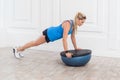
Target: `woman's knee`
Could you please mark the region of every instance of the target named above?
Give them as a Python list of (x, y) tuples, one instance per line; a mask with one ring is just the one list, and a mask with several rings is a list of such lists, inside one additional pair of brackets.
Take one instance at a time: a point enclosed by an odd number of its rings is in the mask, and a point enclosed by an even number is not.
[(33, 45), (33, 46), (37, 46), (46, 42), (45, 37), (46, 36), (41, 36), (41, 37), (34, 41), (32, 41)]

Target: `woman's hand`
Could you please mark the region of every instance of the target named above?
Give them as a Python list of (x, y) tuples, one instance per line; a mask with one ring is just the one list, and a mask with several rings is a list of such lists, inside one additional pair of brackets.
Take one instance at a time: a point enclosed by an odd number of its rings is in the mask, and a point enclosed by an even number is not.
[(81, 50), (83, 48), (77, 48), (74, 50)]
[(65, 54), (67, 58), (72, 58), (73, 53), (68, 52)]

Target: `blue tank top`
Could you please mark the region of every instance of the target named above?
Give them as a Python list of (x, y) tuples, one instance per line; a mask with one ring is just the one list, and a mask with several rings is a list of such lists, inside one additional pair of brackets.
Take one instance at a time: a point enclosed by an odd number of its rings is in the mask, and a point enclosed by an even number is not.
[[(56, 40), (61, 39), (63, 36), (63, 28), (61, 23), (60, 25), (51, 27), (47, 29), (47, 34), (50, 41), (52, 42)], [(68, 35), (72, 33), (73, 29), (72, 26), (73, 28), (73, 20), (69, 20), (70, 22), (70, 31), (69, 29)]]

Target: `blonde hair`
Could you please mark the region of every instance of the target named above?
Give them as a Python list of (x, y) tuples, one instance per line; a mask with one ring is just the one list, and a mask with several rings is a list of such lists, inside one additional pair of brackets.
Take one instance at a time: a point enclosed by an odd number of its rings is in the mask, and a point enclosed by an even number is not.
[(86, 19), (86, 17), (83, 13), (79, 12), (75, 15), (74, 22), (73, 29), (76, 33), (77, 29), (77, 22), (76, 21), (77, 19), (82, 20)]

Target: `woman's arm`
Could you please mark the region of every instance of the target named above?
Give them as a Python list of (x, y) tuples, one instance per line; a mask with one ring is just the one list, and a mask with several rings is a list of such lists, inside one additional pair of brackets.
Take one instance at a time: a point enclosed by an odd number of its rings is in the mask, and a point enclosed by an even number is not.
[(67, 51), (68, 49), (67, 39), (69, 30), (70, 30), (70, 23), (67, 21), (62, 24), (63, 28), (63, 43), (64, 51)]
[(63, 28), (63, 43), (64, 51), (66, 51), (66, 54), (65, 54), (67, 58), (71, 58), (73, 54), (67, 51), (68, 49), (67, 39), (69, 30), (70, 30), (70, 23), (67, 21), (62, 24)]
[(74, 29), (71, 35), (71, 37), (72, 43), (75, 49), (79, 49), (77, 47), (75, 35), (75, 32)]

